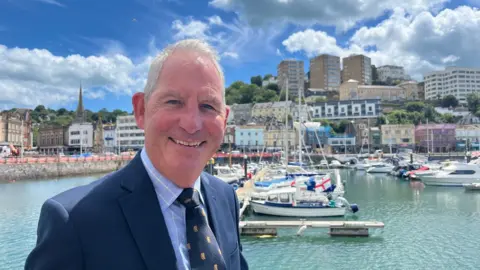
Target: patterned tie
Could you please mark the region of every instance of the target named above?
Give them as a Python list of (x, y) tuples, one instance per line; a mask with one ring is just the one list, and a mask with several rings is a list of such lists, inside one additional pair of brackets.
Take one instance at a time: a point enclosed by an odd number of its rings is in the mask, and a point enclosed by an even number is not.
[(185, 188), (176, 200), (186, 207), (186, 224), (187, 246), (189, 254), (189, 258), (191, 269), (225, 270), (226, 266), (221, 251), (214, 235), (207, 223), (207, 217), (204, 209), (200, 202), (198, 191), (192, 188)]

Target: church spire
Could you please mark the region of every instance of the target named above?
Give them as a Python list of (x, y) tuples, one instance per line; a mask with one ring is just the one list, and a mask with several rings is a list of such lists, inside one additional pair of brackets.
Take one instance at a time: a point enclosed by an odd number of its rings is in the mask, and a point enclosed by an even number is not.
[(79, 97), (76, 113), (76, 122), (85, 122), (85, 116), (83, 103), (83, 99), (82, 86), (80, 82)]

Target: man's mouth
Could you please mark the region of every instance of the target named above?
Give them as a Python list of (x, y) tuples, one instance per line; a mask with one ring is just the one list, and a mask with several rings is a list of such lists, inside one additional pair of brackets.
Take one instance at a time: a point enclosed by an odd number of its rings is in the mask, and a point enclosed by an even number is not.
[(190, 141), (190, 142), (178, 140), (174, 139), (170, 137), (169, 136), (169, 140), (179, 145), (180, 145), (188, 147), (196, 148), (201, 146), (206, 142), (204, 141)]

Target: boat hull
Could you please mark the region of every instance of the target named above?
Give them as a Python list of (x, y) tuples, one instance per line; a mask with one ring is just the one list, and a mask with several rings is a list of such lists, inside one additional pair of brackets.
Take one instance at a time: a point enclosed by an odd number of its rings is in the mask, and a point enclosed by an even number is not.
[(462, 187), (466, 184), (471, 184), (469, 183), (475, 182), (472, 178), (468, 179), (464, 178), (454, 178), (450, 177), (446, 178), (442, 177), (422, 177), (421, 180), (425, 185), (434, 186), (445, 186), (458, 187)]
[(274, 216), (291, 217), (338, 217), (345, 216), (346, 211), (346, 207), (326, 207), (322, 208), (318, 207), (294, 207), (290, 206), (288, 207), (268, 205), (261, 202), (251, 201), (250, 204), (252, 208), (255, 213)]
[(393, 169), (393, 167), (371, 167), (366, 171), (369, 173), (390, 173)]

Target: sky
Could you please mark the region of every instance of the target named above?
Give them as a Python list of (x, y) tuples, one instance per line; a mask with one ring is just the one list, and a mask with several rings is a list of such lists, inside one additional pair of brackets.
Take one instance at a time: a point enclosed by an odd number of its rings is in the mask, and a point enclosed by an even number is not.
[(307, 72), (309, 58), (324, 53), (345, 57), (351, 54), (364, 54), (370, 57), (374, 65), (401, 65), (414, 80), (422, 81), (425, 73), (442, 69), (447, 66), (480, 67), (480, 0), (449, 1), (445, 0), (269, 0), (40, 0), (0, 0), (0, 110), (14, 108), (33, 108), (41, 104), (54, 109), (63, 108), (75, 110), (80, 83), (84, 90), (84, 103), (86, 108), (95, 111), (105, 108), (132, 111), (131, 96), (136, 92), (143, 91), (150, 62), (167, 45), (186, 38), (198, 38), (206, 40), (217, 50), (226, 80), (226, 87), (236, 80), (249, 82), (251, 76), (271, 74), (276, 75), (276, 67), (283, 58), (303, 60)]

